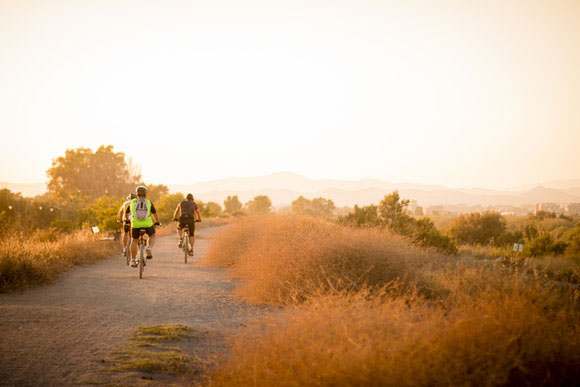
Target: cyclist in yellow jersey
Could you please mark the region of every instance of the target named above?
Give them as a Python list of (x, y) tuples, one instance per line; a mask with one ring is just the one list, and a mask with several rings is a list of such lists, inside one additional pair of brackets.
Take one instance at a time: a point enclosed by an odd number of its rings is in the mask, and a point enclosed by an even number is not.
[(149, 242), (146, 249), (147, 255), (147, 259), (152, 259), (152, 248), (155, 242), (155, 226), (160, 225), (158, 216), (155, 208), (152, 202), (148, 198), (146, 200), (147, 188), (143, 186), (138, 186), (136, 190), (138, 197), (132, 200), (126, 211), (126, 218), (130, 213), (131, 217), (132, 238), (131, 245), (131, 267), (137, 267), (136, 255), (137, 255), (137, 241), (140, 236), (140, 229), (144, 229), (149, 237)]

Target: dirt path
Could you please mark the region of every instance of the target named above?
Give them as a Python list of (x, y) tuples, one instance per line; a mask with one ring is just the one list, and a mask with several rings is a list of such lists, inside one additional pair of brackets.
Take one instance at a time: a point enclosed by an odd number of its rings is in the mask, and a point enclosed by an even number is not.
[(232, 293), (236, 283), (224, 277), (222, 269), (210, 269), (198, 267), (198, 261), (205, 252), (215, 228), (200, 230), (196, 245), (196, 256), (185, 266), (173, 236), (158, 238), (154, 251), (154, 257), (147, 265), (143, 280), (138, 279), (137, 269), (128, 268), (120, 254), (96, 265), (76, 268), (64, 274), (55, 284), (30, 290), (20, 294), (0, 295), (0, 384), (35, 385), (60, 385), (83, 384), (102, 368), (100, 361), (108, 356), (112, 350), (127, 342), (131, 332), (138, 326), (169, 323), (183, 324), (203, 329), (229, 329), (240, 325), (258, 310), (236, 302)]

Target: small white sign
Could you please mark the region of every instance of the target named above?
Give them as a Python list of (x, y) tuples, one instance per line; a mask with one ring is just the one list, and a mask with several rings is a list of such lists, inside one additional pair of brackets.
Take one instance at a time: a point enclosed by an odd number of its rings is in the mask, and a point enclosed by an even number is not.
[(513, 251), (523, 252), (523, 244), (515, 243), (513, 249)]
[(93, 233), (95, 234), (99, 233), (99, 229), (98, 226), (94, 226), (92, 227), (91, 228)]

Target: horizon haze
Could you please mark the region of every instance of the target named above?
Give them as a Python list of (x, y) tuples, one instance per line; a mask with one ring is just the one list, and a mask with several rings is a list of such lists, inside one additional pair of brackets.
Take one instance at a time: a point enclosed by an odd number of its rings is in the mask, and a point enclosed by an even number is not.
[(580, 131), (580, 52), (577, 47), (580, 36), (580, 2), (571, 0), (552, 2), (529, 0), (470, 2), (446, 0), (435, 3), (424, 0), (399, 1), (259, 0), (173, 1), (32, 1), (0, 0), (0, 181), (27, 183), (45, 181), (45, 172), (66, 149), (111, 144), (140, 166), (145, 182), (205, 181), (236, 176), (259, 176), (289, 170), (311, 179), (359, 180), (369, 177), (385, 181), (459, 187), (512, 188), (544, 181), (578, 179)]

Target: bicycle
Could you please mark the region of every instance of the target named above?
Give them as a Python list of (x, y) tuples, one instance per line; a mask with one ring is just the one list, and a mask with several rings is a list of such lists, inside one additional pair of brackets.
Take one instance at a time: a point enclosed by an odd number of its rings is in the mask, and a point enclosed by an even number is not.
[(146, 229), (140, 229), (140, 234), (139, 238), (137, 242), (138, 244), (138, 261), (137, 263), (139, 267), (139, 279), (142, 279), (144, 268), (146, 264), (146, 260), (145, 255), (146, 257), (145, 248), (146, 250), (147, 240), (143, 237), (146, 233)]
[(130, 248), (132, 239), (130, 223), (132, 222), (125, 220), (124, 223), (126, 227), (129, 227), (129, 231), (127, 237), (127, 242), (125, 248), (126, 265), (129, 266), (130, 264), (130, 255), (131, 257)]
[[(138, 257), (137, 264), (139, 268), (139, 278), (142, 279), (143, 275), (144, 268), (146, 265), (146, 253), (147, 239), (145, 239), (146, 229), (142, 228), (139, 231), (139, 239), (137, 240), (138, 252)], [(155, 223), (153, 227), (157, 227), (161, 225), (160, 223)]]
[[(186, 265), (187, 263), (188, 256), (193, 256), (193, 247), (192, 245), (190, 250), (190, 244), (189, 225), (186, 224), (183, 230), (184, 232), (183, 240), (182, 245), (181, 247), (184, 253), (184, 261)], [(194, 222), (200, 222), (200, 220), (196, 219), (195, 218)], [(178, 220), (173, 219), (177, 222)]]

